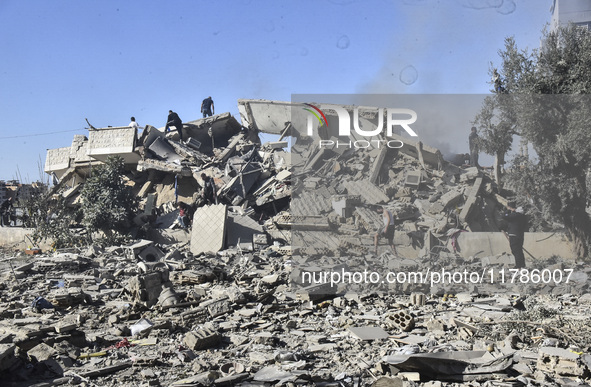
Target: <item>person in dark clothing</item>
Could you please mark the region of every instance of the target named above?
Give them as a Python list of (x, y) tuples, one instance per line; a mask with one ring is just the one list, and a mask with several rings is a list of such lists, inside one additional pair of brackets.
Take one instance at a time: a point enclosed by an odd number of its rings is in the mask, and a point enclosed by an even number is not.
[(165, 127), (165, 131), (168, 132), (170, 131), (170, 127), (173, 126), (175, 127), (179, 135), (180, 140), (182, 141), (183, 139), (182, 130), (183, 126), (182, 121), (178, 115), (178, 114), (174, 112), (171, 110), (169, 110), (169, 114), (167, 120), (166, 126)]
[(479, 141), (480, 141), (478, 136), (476, 127), (472, 127), (471, 132), (469, 136), (470, 161), (470, 166), (473, 167), (479, 167), (478, 159), (479, 157)]
[(200, 177), (203, 179), (204, 183), (202, 194), (203, 203), (204, 205), (209, 204), (217, 204), (216, 194), (215, 189), (215, 185), (212, 178), (208, 176), (203, 172)]
[(524, 233), (527, 228), (527, 220), (522, 207), (515, 208), (515, 203), (510, 201), (507, 205), (508, 210), (505, 214), (505, 219), (508, 224), (508, 234), (511, 251), (515, 258), (515, 268), (525, 268), (525, 259), (523, 251)]
[(0, 221), (2, 226), (10, 226), (11, 221), (12, 209), (12, 197), (10, 197), (4, 201), (0, 207)]
[(205, 99), (202, 101), (201, 110), (202, 114), (203, 112), (203, 118), (206, 118), (207, 116), (211, 116), (213, 115), (215, 110), (214, 105), (214, 103), (211, 96), (210, 96)]

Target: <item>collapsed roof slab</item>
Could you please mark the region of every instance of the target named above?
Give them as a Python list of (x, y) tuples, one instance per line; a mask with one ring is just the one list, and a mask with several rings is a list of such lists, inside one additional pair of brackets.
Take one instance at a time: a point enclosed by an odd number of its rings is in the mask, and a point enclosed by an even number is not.
[(89, 135), (88, 156), (103, 162), (107, 161), (108, 157), (116, 155), (122, 157), (125, 164), (136, 164), (140, 159), (140, 155), (135, 152), (135, 147), (137, 135), (136, 129), (131, 127), (107, 127), (109, 128), (89, 129)]
[[(280, 135), (288, 127), (292, 127), (295, 135), (307, 135), (307, 118), (304, 104), (280, 101), (241, 99), (237, 102), (243, 126), (266, 133)], [(427, 165), (440, 168), (445, 163), (441, 152), (436, 148), (426, 145), (414, 138), (394, 133), (386, 138), (379, 136), (364, 137), (358, 134), (353, 126), (353, 120), (350, 120), (350, 136), (347, 141), (359, 141), (364, 140), (372, 142), (378, 140), (399, 141), (404, 144), (399, 151), (418, 160), (425, 169)], [(339, 117), (334, 108), (345, 109), (351, 115), (357, 107), (359, 115), (358, 119), (360, 128), (374, 128), (378, 126), (380, 121), (379, 108), (370, 107), (329, 104), (321, 104), (329, 127), (339, 127)], [(318, 121), (312, 121), (313, 137), (329, 139), (335, 136), (328, 132), (325, 126), (319, 127)], [(386, 121), (383, 117), (382, 123)], [(293, 107), (303, 107), (295, 109)]]
[(243, 126), (265, 133), (270, 134), (281, 135), (292, 119), (291, 115), (293, 104), (290, 102), (263, 100), (238, 99), (238, 108)]
[[(282, 135), (286, 129), (293, 128), (295, 132), (294, 135), (306, 135), (304, 126), (307, 124), (307, 112), (303, 109), (307, 107), (303, 103), (293, 102), (262, 100), (238, 99), (238, 106), (243, 126), (265, 133), (278, 135)], [(344, 108), (351, 114), (356, 106), (329, 104), (322, 104), (323, 109), (326, 109), (325, 115), (329, 127), (338, 127), (339, 122), (339, 118), (336, 112), (331, 106), (339, 109)], [(377, 108), (367, 107), (360, 107), (364, 109), (359, 115), (359, 119), (360, 127), (365, 128), (370, 125), (377, 126), (379, 119), (377, 112)], [(314, 135), (326, 139), (332, 138), (330, 134), (325, 126), (319, 128), (317, 122), (313, 122), (313, 129)], [(359, 136), (351, 126), (351, 135), (353, 140), (376, 140), (380, 138), (376, 136), (366, 137)], [(290, 126), (295, 123), (298, 125)]]
[[(201, 143), (198, 151), (207, 154), (211, 154), (213, 147), (218, 148), (226, 147), (231, 137), (239, 133), (241, 129), (240, 123), (228, 112), (184, 123), (184, 138), (191, 137)], [(213, 136), (213, 145), (210, 133), (210, 129)]]

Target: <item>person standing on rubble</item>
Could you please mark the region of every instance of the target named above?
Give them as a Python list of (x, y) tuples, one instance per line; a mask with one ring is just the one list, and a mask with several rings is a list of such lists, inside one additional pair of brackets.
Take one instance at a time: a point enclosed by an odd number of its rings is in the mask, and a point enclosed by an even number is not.
[(479, 155), (479, 142), (480, 140), (477, 131), (476, 127), (473, 126), (471, 129), (471, 132), (469, 136), (470, 161), (470, 166), (480, 168), (478, 161)]
[(525, 259), (523, 251), (524, 233), (527, 227), (527, 220), (522, 207), (515, 208), (516, 204), (513, 202), (509, 202), (506, 207), (508, 211), (505, 214), (505, 219), (508, 224), (508, 233), (507, 231), (511, 251), (515, 258), (515, 268), (525, 268)]
[(214, 103), (211, 96), (208, 97), (202, 101), (201, 110), (203, 114), (203, 118), (206, 118), (207, 116), (211, 116), (215, 113)]
[(132, 128), (135, 128), (136, 130), (136, 132), (139, 128), (139, 126), (135, 119), (136, 118), (132, 116), (131, 119), (131, 121), (128, 126)]
[(202, 172), (201, 177), (204, 183), (203, 187), (202, 194), (203, 205), (213, 204), (217, 204), (215, 185), (212, 178), (203, 173)]
[(165, 128), (165, 132), (169, 132), (171, 125), (175, 127), (179, 135), (180, 140), (183, 141), (182, 129), (183, 127), (182, 121), (176, 112), (169, 110), (169, 114), (167, 120), (167, 122)]
[(139, 138), (139, 133), (138, 133), (140, 128), (138, 124), (135, 119), (136, 118), (132, 116), (131, 119), (131, 121), (128, 126), (135, 129), (136, 138)]
[(395, 220), (393, 215), (384, 205), (381, 210), (383, 219), (383, 226), (375, 233), (374, 238), (374, 251), (377, 256), (377, 249), (379, 238), (382, 236), (386, 237), (387, 241), (395, 255), (398, 255), (393, 241), (394, 237), (395, 229)]
[(0, 207), (0, 218), (1, 226), (10, 226), (11, 222), (12, 208), (12, 197), (10, 197), (4, 201)]

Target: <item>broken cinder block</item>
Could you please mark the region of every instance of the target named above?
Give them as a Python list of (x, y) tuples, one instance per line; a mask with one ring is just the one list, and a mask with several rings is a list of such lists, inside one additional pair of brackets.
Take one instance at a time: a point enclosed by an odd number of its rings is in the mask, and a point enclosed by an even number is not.
[(545, 372), (568, 376), (582, 376), (589, 371), (583, 363), (581, 362), (580, 355), (565, 349), (553, 347), (541, 347), (539, 350), (539, 354), (537, 362), (537, 369)]
[(402, 330), (406, 332), (411, 331), (415, 325), (415, 321), (413, 316), (408, 313), (404, 311), (398, 311), (388, 315), (387, 318), (389, 323)]
[(205, 328), (195, 331), (188, 332), (183, 339), (183, 343), (189, 348), (193, 350), (202, 350), (210, 348), (215, 346), (219, 344), (221, 340), (220, 334), (208, 328)]

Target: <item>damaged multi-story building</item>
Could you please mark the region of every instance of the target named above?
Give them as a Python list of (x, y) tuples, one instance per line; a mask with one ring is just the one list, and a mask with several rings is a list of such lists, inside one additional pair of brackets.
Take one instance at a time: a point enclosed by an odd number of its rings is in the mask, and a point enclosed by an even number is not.
[[(349, 142), (354, 143), (355, 151), (328, 133), (327, 128), (339, 125), (338, 109), (352, 114), (356, 107), (343, 105), (324, 105), (328, 122), (322, 125), (315, 124), (311, 137), (308, 118), (298, 103), (258, 100), (238, 100), (241, 123), (228, 113), (184, 123), (182, 128), (184, 141), (180, 141), (177, 132), (167, 132), (148, 125), (139, 133), (132, 127), (89, 128), (88, 136), (76, 135), (70, 147), (48, 150), (45, 171), (55, 176), (58, 182), (52, 190), (67, 186), (67, 194), (75, 198), (77, 189), (92, 172), (93, 166), (105, 161), (108, 156), (117, 155), (125, 160), (134, 191), (143, 201), (144, 213), (160, 207), (162, 217), (175, 209), (172, 205), (178, 201), (194, 203), (203, 184), (201, 173), (213, 177), (222, 203), (251, 214), (273, 216), (286, 209), (291, 197), (291, 171), (297, 174), (297, 193), (292, 210), (303, 216), (327, 216), (351, 217), (371, 228), (380, 218), (366, 207), (382, 204), (403, 208), (395, 212), (404, 231), (396, 234), (397, 243), (407, 256), (425, 255), (437, 245), (440, 250), (447, 240), (454, 240), (454, 246), (445, 247), (465, 258), (501, 254), (507, 251), (507, 243), (499, 228), (498, 212), (508, 201), (495, 188), (494, 181), (482, 169), (470, 168), (446, 160), (438, 149), (426, 144), (417, 137), (404, 136), (401, 130), (387, 137), (388, 141), (397, 141), (396, 146), (369, 147), (356, 142), (386, 141), (381, 134), (370, 137), (359, 136), (351, 121)], [(526, 233), (525, 248), (537, 257), (546, 258), (555, 255), (572, 257), (563, 234)], [(379, 117), (377, 108), (360, 109), (359, 126), (376, 127), (381, 119), (386, 122), (389, 118)], [(279, 136), (278, 141), (260, 144), (259, 133)], [(318, 176), (330, 176), (330, 182), (325, 186)], [(172, 215), (158, 227), (170, 227)], [(296, 145), (288, 150), (287, 138), (293, 138)], [(366, 241), (357, 241), (361, 245), (372, 245)], [(288, 221), (284, 227), (293, 225)]]

